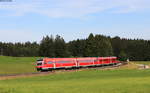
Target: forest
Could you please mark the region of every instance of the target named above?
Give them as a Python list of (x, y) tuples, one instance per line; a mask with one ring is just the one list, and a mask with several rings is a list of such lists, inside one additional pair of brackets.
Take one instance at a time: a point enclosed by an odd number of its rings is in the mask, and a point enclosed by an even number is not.
[(149, 61), (150, 59), (150, 40), (138, 39), (133, 39), (121, 38), (117, 36), (116, 37), (112, 37), (103, 35), (96, 34), (98, 35), (94, 35), (91, 33), (87, 38), (83, 39), (79, 39), (67, 42), (66, 43), (62, 36), (56, 35), (55, 37), (51, 35), (52, 36), (46, 36), (39, 42), (41, 43), (33, 42), (27, 42), (23, 43), (17, 42), (19, 43), (13, 43), (9, 42), (9, 43), (4, 42), (0, 42), (0, 55), (2, 56), (6, 56), (25, 57), (52, 57), (50, 58), (57, 57), (55, 58), (62, 57), (100, 57), (113, 56), (117, 56), (120, 60), (124, 60), (128, 59), (134, 61)]

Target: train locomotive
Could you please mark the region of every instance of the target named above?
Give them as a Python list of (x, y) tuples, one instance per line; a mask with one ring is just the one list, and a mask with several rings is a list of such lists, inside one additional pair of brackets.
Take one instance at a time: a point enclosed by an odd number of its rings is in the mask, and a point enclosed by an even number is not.
[(89, 67), (93, 67), (107, 65), (115, 65), (119, 63), (119, 60), (118, 62), (117, 57), (84, 57), (80, 58), (45, 58), (37, 60), (36, 65), (37, 72), (38, 71), (51, 71), (56, 69), (60, 69), (73, 68)]

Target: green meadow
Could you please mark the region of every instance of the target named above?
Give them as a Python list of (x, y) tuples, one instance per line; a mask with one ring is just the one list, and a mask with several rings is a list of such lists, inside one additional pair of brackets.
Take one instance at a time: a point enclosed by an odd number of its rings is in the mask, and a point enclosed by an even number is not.
[(5, 80), (0, 80), (0, 93), (149, 93), (150, 91), (150, 70), (95, 70), (91, 69), (93, 70), (80, 71), (76, 72), (68, 72), (53, 74), (45, 76), (40, 76), (24, 78), (13, 79)]
[[(40, 58), (41, 57), (12, 57), (4, 56), (0, 56), (0, 75), (5, 74), (17, 74), (24, 73), (37, 72), (35, 66), (36, 60)], [(145, 64), (150, 65), (150, 61), (134, 61), (130, 63), (139, 64)]]
[[(129, 65), (123, 66), (117, 69), (109, 70), (105, 70), (91, 69), (83, 71), (69, 72), (60, 72), (53, 74), (41, 76), (23, 77), (14, 78), (12, 79), (0, 80), (0, 93), (149, 93), (150, 91), (150, 69), (141, 70), (137, 69), (137, 65), (134, 64), (148, 64), (149, 66), (149, 62), (136, 62), (138, 61), (129, 63)], [(0, 56), (0, 75), (4, 74), (8, 74), (25, 73), (36, 72), (35, 67), (35, 63), (38, 58), (39, 57), (12, 57)]]
[(14, 57), (0, 56), (0, 74), (13, 74), (24, 73), (35, 72), (36, 71), (35, 67), (35, 63), (38, 58), (39, 57)]

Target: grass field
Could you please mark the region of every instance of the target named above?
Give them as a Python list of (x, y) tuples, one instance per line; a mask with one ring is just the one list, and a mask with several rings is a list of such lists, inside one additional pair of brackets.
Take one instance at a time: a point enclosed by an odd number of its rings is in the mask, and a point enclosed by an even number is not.
[(99, 70), (86, 70), (88, 71), (70, 72), (59, 73), (55, 74), (46, 76), (42, 76), (26, 78), (15, 79), (5, 80), (1, 80), (0, 83), (0, 93), (149, 93), (150, 91), (150, 87), (149, 89), (150, 83), (150, 70), (103, 70), (105, 71)]
[(35, 63), (38, 58), (39, 57), (12, 57), (0, 56), (0, 74), (11, 74), (22, 73), (35, 72), (36, 71), (35, 68)]
[[(36, 60), (40, 58), (38, 57), (12, 57), (4, 56), (0, 56), (0, 75), (3, 74), (14, 74), (23, 73), (36, 72), (35, 65)], [(146, 64), (150, 65), (150, 61), (133, 61), (135, 62), (130, 62), (133, 63), (142, 64)], [(134, 64), (132, 68), (135, 68)], [(125, 67), (126, 68), (128, 69), (128, 67)], [(131, 66), (129, 67), (130, 69), (131, 67)]]
[[(150, 83), (150, 69), (144, 70), (138, 70), (137, 68), (138, 66), (134, 64), (149, 64), (149, 62), (132, 62), (127, 65), (120, 67), (122, 68), (111, 70), (104, 70), (92, 69), (84, 71), (70, 72), (63, 72), (49, 75), (32, 77), (22, 77), (14, 79), (2, 80), (0, 80), (0, 93), (149, 93), (150, 91), (150, 87), (149, 89)], [(21, 73), (36, 72), (35, 67), (34, 68), (36, 59), (39, 59), (36, 57), (10, 57), (0, 56), (0, 74), (8, 74)]]

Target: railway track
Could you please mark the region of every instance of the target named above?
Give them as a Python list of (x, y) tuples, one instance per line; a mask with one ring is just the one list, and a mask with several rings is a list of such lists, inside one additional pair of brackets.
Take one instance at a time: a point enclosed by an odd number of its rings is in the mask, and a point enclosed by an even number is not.
[(54, 74), (62, 72), (71, 72), (80, 71), (92, 69), (104, 70), (107, 69), (105, 70), (109, 69), (107, 70), (111, 69), (115, 69), (122, 65), (123, 65), (125, 64), (122, 64), (118, 65), (107, 66), (95, 67), (87, 67), (89, 68), (85, 67), (87, 68), (73, 69), (59, 70), (55, 70), (47, 72), (36, 72), (28, 73), (14, 74), (4, 74), (0, 75), (0, 80), (13, 79), (14, 78), (25, 77), (40, 76)]

